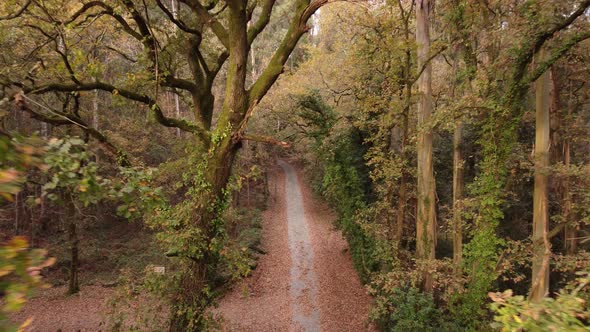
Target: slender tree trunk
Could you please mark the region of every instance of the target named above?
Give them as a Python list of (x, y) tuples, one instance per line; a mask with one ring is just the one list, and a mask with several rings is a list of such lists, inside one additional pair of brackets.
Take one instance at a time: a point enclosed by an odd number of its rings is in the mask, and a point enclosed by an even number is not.
[[(462, 229), (462, 203), (464, 187), (463, 170), (464, 172), (464, 163), (462, 147), (463, 143), (463, 131), (464, 125), (462, 119), (458, 119), (456, 125), (453, 138), (453, 223), (453, 265), (455, 277), (461, 275), (463, 236)], [(461, 80), (458, 75), (459, 65), (459, 55), (464, 51), (464, 58), (468, 58), (467, 50), (462, 50), (459, 46), (453, 53), (453, 76), (455, 80), (450, 95), (453, 100), (456, 95), (456, 91)], [(460, 21), (457, 29), (460, 29)]]
[(94, 90), (93, 106), (92, 123), (92, 127), (97, 130), (99, 130), (99, 90)]
[(462, 121), (458, 121), (455, 130), (453, 140), (453, 263), (456, 276), (461, 273), (462, 255), (462, 202), (464, 185), (463, 178), (463, 171), (464, 163), (462, 150), (463, 132), (463, 125)]
[(79, 286), (78, 269), (79, 261), (78, 257), (79, 251), (78, 247), (79, 241), (77, 235), (76, 217), (72, 217), (69, 223), (68, 227), (68, 231), (70, 246), (70, 253), (71, 257), (70, 268), (70, 272), (68, 294), (74, 294), (79, 292)]
[(395, 237), (399, 244), (403, 239), (404, 220), (405, 210), (407, 198), (407, 191), (406, 176), (402, 171), (400, 182), (399, 194), (398, 199), (397, 209), (396, 224), (396, 233)]
[(18, 192), (13, 196), (15, 197), (14, 202), (15, 215), (14, 222), (14, 229), (15, 235), (19, 235), (19, 231), (20, 211), (20, 202), (19, 198), (20, 196), (20, 192)]
[[(435, 187), (432, 152), (432, 131), (428, 127), (433, 108), (431, 78), (432, 67), (429, 60), (430, 54), (430, 34), (429, 30), (430, 10), (430, 0), (418, 0), (416, 4), (416, 41), (418, 46), (417, 57), (418, 70), (425, 67), (418, 81), (418, 85), (420, 96), (418, 102), (418, 128), (417, 151), (417, 172), (418, 182), (417, 191), (416, 250), (418, 259), (429, 260), (435, 259), (436, 234), (435, 197)], [(423, 289), (431, 292), (433, 284), (432, 273), (425, 272), (423, 279)]]
[[(565, 251), (567, 255), (574, 255), (577, 253), (578, 245), (578, 234), (579, 226), (571, 224), (571, 190), (569, 172), (564, 179), (563, 187), (564, 193), (562, 205), (562, 213), (564, 220), (562, 221), (566, 223), (564, 234)], [(571, 162), (571, 152), (569, 132), (569, 124), (571, 120), (572, 112), (573, 91), (571, 86), (571, 82), (570, 80), (569, 93), (569, 102), (567, 114), (567, 118), (565, 121), (565, 134), (563, 146), (563, 150), (564, 155), (563, 157), (566, 170), (569, 171)]]
[[(181, 115), (180, 103), (179, 96), (177, 90), (172, 93), (174, 94), (175, 110), (175, 115), (177, 119), (180, 119)], [(178, 19), (178, 4), (177, 0), (171, 0), (172, 14), (175, 19)], [(176, 128), (176, 136), (181, 138), (182, 134), (180, 128)], [(175, 24), (174, 28), (177, 32), (178, 28)]]
[[(412, 91), (412, 84), (410, 83), (412, 75), (412, 53), (409, 46), (411, 43), (411, 34), (409, 22), (410, 20), (411, 10), (403, 14), (404, 24), (404, 34), (406, 43), (405, 58), (405, 75), (404, 105), (402, 129), (402, 137), (400, 153), (402, 160), (403, 160), (402, 165), (398, 199), (396, 224), (396, 239), (400, 245), (403, 239), (404, 221), (406, 207), (408, 198), (407, 195), (407, 188), (408, 176), (406, 168), (408, 136), (409, 126), (409, 113), (411, 105)], [(403, 11), (403, 7), (401, 5), (399, 9)]]
[[(396, 231), (395, 238), (399, 245), (403, 239), (404, 222), (405, 212), (407, 201), (407, 185), (408, 179), (405, 163), (408, 134), (408, 111), (410, 106), (411, 92), (411, 86), (407, 85), (406, 105), (406, 109), (403, 114), (402, 135), (402, 142), (400, 152), (404, 162), (401, 172), (401, 176), (399, 186), (399, 190), (396, 221)], [(411, 70), (409, 66), (407, 70)]]
[[(548, 224), (549, 220), (548, 211), (548, 179), (550, 132), (549, 100), (550, 86), (549, 73), (545, 72), (535, 83), (536, 103), (536, 110), (535, 147), (534, 151), (535, 163), (533, 210), (533, 231), (532, 238), (533, 242), (532, 283), (530, 294), (529, 296), (532, 301), (539, 301), (548, 293), (549, 287), (549, 261), (551, 252), (548, 237)], [(543, 59), (543, 50), (539, 54), (539, 59)]]
[(256, 55), (254, 47), (252, 46), (250, 51), (251, 65), (251, 78), (252, 82), (255, 82), (257, 78), (256, 58)]

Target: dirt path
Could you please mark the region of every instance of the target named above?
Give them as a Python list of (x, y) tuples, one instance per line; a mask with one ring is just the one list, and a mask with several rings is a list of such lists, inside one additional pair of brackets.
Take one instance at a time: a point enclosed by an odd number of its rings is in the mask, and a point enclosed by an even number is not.
[(335, 230), (331, 223), (335, 217), (326, 206), (315, 201), (309, 189), (302, 181), (293, 167), (284, 162), (279, 162), (281, 169), (273, 181), (276, 189), (272, 206), (264, 213), (264, 222), (263, 245), (268, 254), (260, 258), (258, 267), (250, 278), (246, 279), (220, 301), (220, 307), (215, 311), (224, 317), (224, 331), (369, 331), (367, 320), (370, 301), (354, 270), (347, 250), (348, 246), (341, 233)]

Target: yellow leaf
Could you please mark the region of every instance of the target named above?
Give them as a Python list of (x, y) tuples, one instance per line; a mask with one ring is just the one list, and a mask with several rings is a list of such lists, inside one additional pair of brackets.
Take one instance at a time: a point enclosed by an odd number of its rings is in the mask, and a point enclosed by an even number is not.
[(14, 265), (7, 265), (9, 266), (5, 266), (1, 268), (0, 269), (0, 277), (1, 277), (5, 276), (9, 274), (13, 271), (14, 271)]
[(26, 321), (21, 324), (17, 331), (20, 332), (24, 332), (27, 327), (32, 324), (33, 318), (28, 318)]

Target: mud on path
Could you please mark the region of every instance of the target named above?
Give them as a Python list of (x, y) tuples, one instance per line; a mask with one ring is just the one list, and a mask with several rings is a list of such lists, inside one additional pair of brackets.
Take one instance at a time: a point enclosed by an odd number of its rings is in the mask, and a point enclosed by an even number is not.
[(240, 283), (220, 301), (220, 306), (214, 311), (224, 318), (223, 331), (367, 331), (372, 329), (368, 324), (368, 312), (371, 301), (353, 268), (347, 244), (341, 233), (333, 228), (332, 222), (335, 216), (325, 205), (314, 200), (311, 191), (291, 165), (281, 161), (270, 186), (273, 196), (268, 210), (264, 212), (263, 233), (263, 245), (267, 254), (261, 257), (257, 268), (250, 277)]

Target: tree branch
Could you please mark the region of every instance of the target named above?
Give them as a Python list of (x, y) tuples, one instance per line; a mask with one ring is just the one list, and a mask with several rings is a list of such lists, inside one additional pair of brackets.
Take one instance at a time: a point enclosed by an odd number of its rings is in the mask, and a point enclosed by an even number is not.
[(252, 105), (257, 103), (261, 100), (283, 71), (283, 67), (302, 35), (308, 31), (307, 21), (320, 7), (326, 4), (330, 0), (315, 0), (311, 3), (310, 0), (297, 0), (295, 15), (292, 20), (288, 31), (284, 37), (279, 47), (275, 52), (268, 65), (257, 80), (250, 89), (249, 94), (249, 104)]
[(198, 0), (179, 0), (190, 7), (193, 11), (199, 18), (201, 23), (207, 26), (209, 26), (214, 33), (221, 42), (226, 49), (229, 48), (229, 36), (227, 31), (220, 22), (203, 7)]
[(181, 20), (174, 17), (173, 13), (169, 11), (165, 5), (160, 1), (162, 0), (156, 0), (158, 7), (165, 13), (169, 20), (175, 24), (179, 29), (188, 33), (197, 35), (201, 36), (201, 31), (189, 27)]
[(30, 88), (23, 90), (27, 94), (42, 94), (50, 92), (62, 92), (85, 91), (100, 90), (109, 92), (115, 95), (119, 95), (130, 100), (136, 101), (147, 105), (153, 113), (156, 120), (161, 124), (167, 127), (173, 127), (196, 134), (203, 142), (209, 143), (209, 133), (203, 128), (195, 124), (182, 119), (178, 119), (166, 117), (157, 103), (150, 97), (144, 94), (136, 93), (132, 91), (118, 88), (112, 85), (98, 81), (94, 82), (77, 84), (68, 84), (54, 83), (35, 88)]
[(247, 33), (248, 37), (248, 42), (250, 46), (256, 38), (264, 29), (270, 21), (271, 16), (273, 8), (277, 0), (266, 0), (263, 4), (261, 13), (257, 21), (250, 28)]
[(114, 8), (106, 4), (101, 1), (92, 1), (85, 4), (77, 11), (63, 24), (67, 25), (72, 23), (89, 10), (94, 7), (99, 7), (103, 9), (104, 13), (114, 18), (121, 26), (125, 32), (137, 40), (142, 41), (143, 38), (141, 34), (134, 30), (124, 18), (120, 15), (115, 12)]
[(528, 66), (531, 62), (535, 54), (540, 50), (544, 43), (553, 37), (558, 32), (570, 26), (579, 16), (583, 15), (587, 8), (590, 7), (590, 0), (584, 0), (579, 5), (577, 9), (569, 16), (561, 22), (555, 25), (548, 30), (539, 32), (537, 35), (532, 37), (533, 41), (524, 45), (520, 50), (519, 54), (515, 62), (515, 68), (512, 75), (510, 92), (507, 95), (507, 102), (510, 103), (515, 100), (518, 100), (521, 94), (524, 93), (524, 88), (529, 86), (524, 84), (525, 82), (525, 76)]
[(17, 93), (14, 97), (14, 101), (17, 109), (29, 113), (31, 117), (37, 120), (51, 124), (55, 126), (68, 125), (74, 125), (98, 141), (101, 146), (122, 166), (132, 166), (125, 152), (111, 143), (106, 136), (95, 129), (88, 126), (88, 124), (81, 118), (73, 114), (66, 113), (56, 110), (49, 110), (58, 117), (52, 117), (38, 112), (32, 109), (25, 100), (30, 100), (25, 94)]
[(562, 45), (555, 51), (550, 54), (549, 58), (545, 61), (539, 64), (533, 72), (526, 77), (524, 85), (527, 85), (535, 81), (542, 75), (557, 61), (570, 50), (576, 45), (585, 40), (590, 38), (590, 31), (583, 31), (585, 32), (577, 33), (572, 36)]

